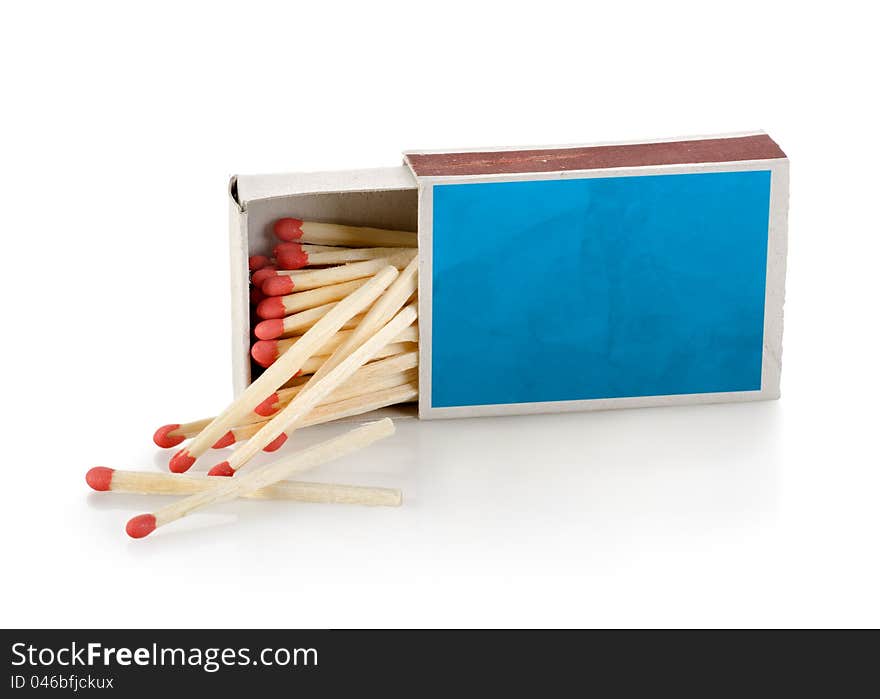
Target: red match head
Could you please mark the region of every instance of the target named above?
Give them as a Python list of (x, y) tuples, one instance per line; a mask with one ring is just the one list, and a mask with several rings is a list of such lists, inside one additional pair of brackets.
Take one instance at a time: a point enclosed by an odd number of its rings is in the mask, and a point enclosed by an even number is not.
[(259, 287), (252, 287), (250, 290), (250, 302), (252, 306), (257, 306), (260, 302), (266, 298), (266, 296)]
[(235, 471), (229, 465), (228, 461), (224, 461), (217, 464), (210, 469), (208, 473), (209, 476), (215, 476), (230, 477), (234, 475)]
[(171, 459), (169, 463), (169, 469), (175, 473), (182, 473), (188, 470), (192, 466), (196, 459), (190, 455), (187, 449), (182, 449), (175, 454)]
[(264, 320), (258, 323), (254, 328), (254, 332), (257, 338), (261, 340), (271, 340), (276, 339), (282, 336), (284, 332), (284, 327), (283, 320), (279, 318)]
[(106, 467), (94, 467), (86, 473), (86, 482), (93, 490), (100, 491), (110, 491), (111, 485), (114, 470)]
[(306, 266), (309, 262), (309, 258), (308, 253), (304, 251), (300, 243), (284, 242), (279, 244), (275, 247), (273, 252), (281, 269), (288, 270), (296, 270)]
[(127, 522), (126, 527), (126, 533), (133, 538), (143, 538), (152, 532), (156, 527), (156, 519), (154, 515), (150, 514), (143, 514), (134, 517)]
[(174, 435), (170, 434), (179, 428), (180, 424), (168, 424), (157, 429), (153, 436), (154, 443), (161, 448), (171, 448), (179, 444), (186, 438), (181, 435)]
[(254, 360), (259, 364), (265, 368), (270, 366), (278, 357), (278, 340), (259, 340), (252, 346), (251, 354)]
[(288, 275), (280, 275), (266, 279), (262, 284), (261, 291), (267, 296), (283, 296), (294, 292), (295, 285), (292, 277)]
[(257, 307), (256, 312), (259, 317), (264, 320), (271, 319), (282, 318), (286, 315), (286, 311), (282, 297), (273, 296), (262, 301)]
[(218, 449), (224, 448), (236, 442), (235, 434), (231, 431), (227, 431), (211, 448)]
[(282, 218), (275, 223), (273, 229), (275, 234), (280, 240), (287, 241), (294, 241), (300, 239), (303, 235), (301, 228), (303, 221), (293, 218)]
[(279, 398), (277, 393), (273, 393), (266, 399), (264, 401), (254, 408), (253, 412), (261, 416), (267, 417), (272, 415), (277, 411), (278, 407), (277, 405)]
[(269, 258), (265, 256), (261, 255), (254, 255), (249, 257), (249, 271), (255, 271), (261, 269), (269, 264)]
[(271, 442), (264, 447), (263, 451), (269, 452), (273, 452), (280, 448), (287, 440), (287, 435), (284, 433), (282, 433)]
[(269, 265), (258, 270), (251, 275), (251, 282), (254, 287), (260, 287), (265, 280), (276, 275), (277, 274), (275, 266)]

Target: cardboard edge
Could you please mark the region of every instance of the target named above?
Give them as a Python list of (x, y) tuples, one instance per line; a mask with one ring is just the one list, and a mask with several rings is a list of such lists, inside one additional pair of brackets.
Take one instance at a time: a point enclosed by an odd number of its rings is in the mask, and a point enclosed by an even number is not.
[[(236, 397), (243, 392), (250, 380), (249, 344), (250, 334), (250, 319), (247, 232), (247, 211), (240, 206), (232, 192), (233, 177), (230, 183), (229, 218), (230, 273), (231, 287), (231, 339), (233, 382), (233, 392)], [(247, 332), (241, 332), (241, 328), (248, 328)]]
[(502, 173), (492, 174), (421, 176), (417, 178), (421, 186), (429, 187), (439, 184), (464, 184), (490, 182), (536, 181), (562, 179), (611, 178), (619, 177), (693, 173), (704, 172), (724, 172), (745, 171), (759, 169), (771, 169), (775, 164), (788, 161), (788, 157), (782, 158), (749, 160), (721, 161), (706, 163), (630, 166), (610, 168), (598, 168), (545, 172)]
[(767, 265), (765, 285), (764, 328), (764, 341), (762, 363), (762, 390), (767, 392), (769, 398), (779, 398), (781, 394), (782, 351), (784, 320), (784, 309), (787, 266), (788, 236), (788, 215), (790, 191), (790, 160), (787, 158), (776, 161), (771, 171), (771, 185), (768, 230)]
[(305, 173), (238, 175), (233, 177), (229, 187), (231, 192), (234, 183), (234, 198), (242, 210), (246, 210), (249, 203), (259, 200), (278, 199), (296, 195), (315, 194), (327, 194), (366, 191), (383, 191), (417, 189), (417, 181), (409, 168), (403, 165), (389, 167), (346, 170), (321, 171)]
[[(437, 150), (404, 150), (404, 162), (416, 178), (441, 177), (467, 177), (490, 175), (532, 175), (591, 170), (684, 165), (711, 164), (726, 162), (744, 162), (743, 154), (749, 152), (749, 160), (773, 160), (786, 157), (785, 153), (779, 145), (766, 131), (759, 131), (676, 137), (668, 137), (645, 140), (608, 142), (602, 143), (536, 146), (465, 148)], [(444, 166), (438, 166), (439, 170), (428, 164), (413, 161), (435, 157), (440, 158), (451, 155), (467, 159), (469, 156), (531, 152), (535, 155), (545, 154), (552, 159), (549, 154), (555, 151), (566, 151), (613, 150), (618, 147), (651, 146), (667, 143), (685, 146), (702, 141), (717, 141), (750, 139), (763, 136), (762, 147), (770, 151), (760, 153), (742, 146), (715, 153), (714, 156), (703, 161), (683, 157), (662, 163), (640, 162), (601, 163), (602, 157), (596, 162), (589, 162), (590, 158), (582, 157), (583, 163), (569, 162), (565, 166), (528, 169), (534, 163), (527, 161), (520, 164), (523, 169), (503, 167), (500, 161), (497, 170), (483, 169), (485, 165), (474, 164), (474, 172), (441, 172)], [(692, 149), (685, 147), (680, 155), (685, 156)], [(540, 162), (549, 162), (545, 157)]]
[(508, 152), (539, 150), (558, 150), (625, 145), (631, 145), (706, 140), (726, 138), (738, 138), (750, 136), (768, 135), (766, 131), (760, 129), (737, 132), (727, 132), (711, 134), (669, 136), (632, 139), (551, 145), (541, 144), (509, 146), (493, 146), (463, 147), (451, 149), (407, 149), (402, 152), (408, 165), (408, 155), (438, 155), (456, 153), (481, 153)]
[[(432, 286), (431, 282), (433, 249), (432, 242), (433, 196), (433, 186), (425, 186), (420, 180), (418, 194), (418, 244), (419, 266), (418, 299), (419, 333), (419, 384), (418, 413), (420, 420), (431, 411), (431, 377), (432, 359), (431, 350), (433, 345), (431, 316), (432, 300)], [(429, 280), (426, 285), (422, 280)]]

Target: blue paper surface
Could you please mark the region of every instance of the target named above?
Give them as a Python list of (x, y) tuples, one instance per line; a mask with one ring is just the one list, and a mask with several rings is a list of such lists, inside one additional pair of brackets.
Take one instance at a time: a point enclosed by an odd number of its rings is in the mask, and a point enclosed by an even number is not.
[(770, 171), (435, 185), (433, 190), (432, 363), (431, 405), (441, 407), (754, 390), (760, 390), (770, 186)]

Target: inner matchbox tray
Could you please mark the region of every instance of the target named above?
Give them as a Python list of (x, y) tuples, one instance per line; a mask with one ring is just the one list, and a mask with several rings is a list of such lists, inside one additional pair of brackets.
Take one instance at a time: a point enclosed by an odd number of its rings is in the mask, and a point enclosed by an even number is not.
[(779, 395), (787, 237), (788, 159), (776, 143), (765, 133), (742, 134), (588, 146), (407, 153), (401, 167), (316, 173), (232, 177), (230, 185), (230, 213), (235, 391), (239, 392), (251, 381), (248, 256), (271, 253), (273, 221), (284, 217), (418, 232), (420, 263), (419, 300), (419, 417), (431, 418), (497, 415), (774, 399)]

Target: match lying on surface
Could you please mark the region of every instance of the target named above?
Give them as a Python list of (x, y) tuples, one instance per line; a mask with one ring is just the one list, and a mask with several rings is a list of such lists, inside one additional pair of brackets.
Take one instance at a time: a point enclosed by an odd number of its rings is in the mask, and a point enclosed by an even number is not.
[[(361, 449), (393, 433), (393, 423), (386, 417), (305, 449), (298, 448), (295, 432), (311, 426), (362, 416), (381, 409), (418, 400), (419, 335), (417, 306), (418, 284), (417, 238), (416, 233), (282, 218), (271, 226), (279, 242), (271, 249), (247, 258), (251, 282), (253, 379), (249, 385), (214, 417), (162, 426), (153, 435), (154, 444), (165, 449), (180, 447), (169, 461), (170, 474), (139, 472), (94, 467), (85, 478), (94, 490), (122, 493), (180, 495), (184, 498), (151, 513), (131, 518), (125, 530), (137, 539), (160, 527), (206, 506), (239, 497), (319, 503), (397, 506), (403, 499), (398, 489), (288, 481), (287, 477)], [(235, 446), (226, 459), (214, 464), (208, 474), (182, 475), (210, 450)], [(249, 467), (252, 457), (261, 451), (274, 452), (284, 445), (291, 453), (266, 465)]]
[(126, 532), (133, 538), (145, 537), (157, 528), (186, 516), (203, 507), (241, 497), (279, 483), (294, 474), (302, 472), (357, 451), (380, 439), (390, 436), (394, 431), (393, 421), (386, 418), (355, 429), (340, 436), (323, 442), (235, 478), (225, 479), (200, 492), (193, 494), (153, 512), (132, 517), (126, 525)]
[[(245, 498), (284, 500), (313, 503), (354, 504), (373, 506), (399, 506), (403, 500), (400, 489), (294, 481), (281, 481), (275, 484), (244, 494)], [(94, 467), (86, 475), (86, 482), (95, 491), (110, 491), (120, 493), (154, 495), (191, 495), (204, 492), (212, 488), (212, 479), (206, 476), (188, 476), (149, 472), (124, 471), (103, 467)]]

